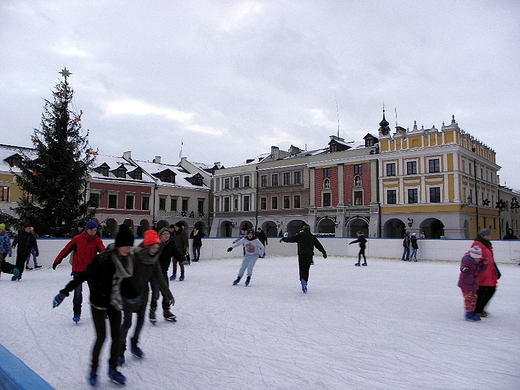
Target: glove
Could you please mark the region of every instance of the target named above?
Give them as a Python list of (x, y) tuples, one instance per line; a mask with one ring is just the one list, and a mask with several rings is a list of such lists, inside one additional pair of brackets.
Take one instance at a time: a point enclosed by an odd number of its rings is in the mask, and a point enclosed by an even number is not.
[(231, 252), (233, 248), (231, 247), (230, 246), (227, 250), (227, 252)]
[(20, 272), (18, 268), (16, 267), (14, 267), (12, 271), (13, 275), (16, 277), (18, 277), (20, 274)]
[(323, 258), (326, 259), (327, 258), (327, 254), (325, 253), (323, 253)]
[(174, 298), (172, 299), (168, 302), (168, 306), (174, 306), (175, 302), (175, 299)]
[(469, 268), (467, 267), (465, 267), (461, 269), (461, 272), (465, 273), (468, 272)]
[(57, 307), (58, 306), (62, 303), (66, 296), (65, 294), (61, 293), (60, 293), (56, 295), (53, 300), (53, 308)]
[(482, 264), (487, 265), (489, 262), (490, 261), (486, 258), (485, 257), (482, 261)]
[(52, 266), (53, 270), (55, 270), (58, 264), (59, 263), (53, 263)]

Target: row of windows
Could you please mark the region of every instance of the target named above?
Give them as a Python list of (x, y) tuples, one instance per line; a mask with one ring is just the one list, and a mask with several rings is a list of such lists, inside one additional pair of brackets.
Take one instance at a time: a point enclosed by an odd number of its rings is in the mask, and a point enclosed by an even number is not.
[[(440, 173), (440, 159), (436, 158), (434, 159), (428, 159), (428, 173)], [(406, 161), (406, 175), (414, 175), (418, 173), (417, 165), (417, 161)], [(393, 162), (391, 163), (386, 163), (385, 168), (386, 166), (386, 176), (397, 176), (397, 163)]]
[[(125, 199), (125, 209), (130, 210), (136, 209), (135, 204), (135, 196), (132, 194), (126, 194)], [(118, 209), (118, 194), (113, 193), (108, 195), (108, 208), (113, 209)], [(141, 198), (141, 206), (140, 210), (150, 210), (150, 196), (144, 194)], [(167, 197), (160, 197), (159, 199), (158, 210), (162, 211), (166, 211), (167, 207)], [(170, 197), (170, 211), (178, 211), (178, 197)], [(99, 207), (99, 193), (91, 193), (90, 197), (93, 207)], [(189, 198), (184, 198), (183, 196), (181, 203), (181, 212), (187, 212), (189, 207)], [(204, 211), (204, 199), (198, 199), (197, 212), (202, 214)]]
[[(248, 188), (251, 186), (250, 179), (250, 175), (244, 175), (246, 176), (229, 178), (230, 177), (223, 178), (223, 189), (238, 188)], [(286, 186), (289, 185), (298, 185), (302, 183), (302, 175), (301, 171), (297, 171), (293, 172), (286, 172), (281, 175), (282, 185)], [(266, 174), (260, 175), (260, 187), (266, 187), (271, 186), (275, 187), (280, 185), (280, 173), (274, 173), (270, 175)]]
[[(429, 187), (429, 203), (441, 203), (441, 187)], [(407, 189), (407, 204), (419, 203), (418, 189)], [(397, 190), (393, 189), (391, 190), (387, 190), (387, 204), (397, 204)]]

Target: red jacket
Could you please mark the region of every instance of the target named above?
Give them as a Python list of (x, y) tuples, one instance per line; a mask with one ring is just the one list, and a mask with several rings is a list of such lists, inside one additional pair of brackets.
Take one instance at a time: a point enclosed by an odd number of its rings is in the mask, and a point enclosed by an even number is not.
[(475, 240), (472, 245), (480, 247), (482, 251), (482, 259), (488, 259), (488, 266), (483, 272), (479, 273), (479, 286), (487, 286), (496, 287), (498, 279), (498, 274), (494, 263), (493, 250), (491, 245), (488, 247), (483, 243), (481, 241)]
[(74, 250), (72, 262), (72, 272), (76, 273), (80, 273), (85, 271), (89, 263), (91, 263), (96, 255), (105, 251), (105, 247), (102, 241), (97, 234), (91, 237), (86, 230), (75, 236), (71, 240), (59, 253), (54, 261), (54, 264), (60, 264), (63, 259)]

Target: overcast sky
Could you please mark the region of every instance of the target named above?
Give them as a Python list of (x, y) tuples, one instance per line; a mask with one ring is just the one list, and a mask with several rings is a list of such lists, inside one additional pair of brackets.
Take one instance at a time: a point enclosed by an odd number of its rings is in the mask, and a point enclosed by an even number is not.
[(0, 1), (0, 119), (1, 143), (30, 146), (33, 129), (39, 127), (45, 99), (49, 99), (64, 66), (72, 72), (69, 82), (75, 91), (75, 108), (83, 111), (82, 126), (90, 130), (89, 143), (101, 153), (119, 156), (131, 149), (133, 158), (147, 161), (161, 155), (163, 162), (178, 163), (180, 150), (189, 160), (233, 166), (270, 149), (272, 144), (286, 150), (292, 145), (309, 149), (325, 147), (331, 135), (339, 133), (346, 140), (360, 141), (367, 132), (376, 136), (384, 102), (389, 123), (412, 129), (414, 121), (425, 128), (440, 127), (454, 116), (460, 127), (496, 150), (502, 184), (520, 189), (519, 163), (520, 87), (520, 0), (353, 1), (220, 1), (4, 0)]

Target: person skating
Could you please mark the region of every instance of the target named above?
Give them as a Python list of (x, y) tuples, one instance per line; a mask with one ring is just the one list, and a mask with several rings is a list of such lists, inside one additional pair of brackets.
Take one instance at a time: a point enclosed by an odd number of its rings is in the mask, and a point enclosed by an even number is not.
[(471, 321), (480, 321), (481, 317), (475, 314), (475, 309), (477, 301), (477, 292), (479, 285), (479, 274), (485, 271), (488, 265), (488, 260), (482, 257), (482, 249), (476, 245), (470, 248), (465, 254), (461, 260), (458, 286), (461, 290), (464, 299), (465, 311), (465, 319)]
[(172, 275), (170, 278), (171, 282), (176, 279), (177, 265), (178, 263), (181, 274), (178, 280), (183, 281), (185, 277), (185, 265), (190, 264), (186, 257), (188, 253), (189, 244), (188, 235), (184, 230), (184, 225), (180, 221), (175, 224), (169, 226), (174, 229), (169, 231), (171, 232), (171, 238), (175, 243), (175, 245), (179, 252), (180, 257), (173, 257), (172, 264), (173, 269)]
[(485, 228), (479, 231), (475, 240), (472, 245), (480, 247), (482, 251), (482, 257), (488, 260), (488, 266), (485, 271), (479, 275), (479, 287), (477, 291), (477, 301), (475, 309), (475, 313), (481, 317), (487, 317), (488, 313), (484, 309), (495, 293), (500, 275), (499, 271), (494, 259), (493, 248), (491, 241), (490, 243), (491, 235), (491, 229)]
[(349, 245), (356, 243), (359, 243), (360, 251), (359, 249), (358, 258), (358, 262), (354, 265), (359, 266), (360, 266), (361, 257), (363, 257), (364, 261), (362, 265), (367, 267), (367, 263), (365, 253), (366, 245), (367, 241), (363, 233), (364, 232), (358, 231), (356, 234), (358, 238), (355, 240), (349, 243)]
[(12, 249), (17, 248), (16, 267), (19, 272), (18, 276), (13, 274), (12, 281), (19, 281), (21, 280), (27, 258), (30, 254), (34, 248), (37, 257), (39, 254), (37, 243), (35, 236), (31, 232), (31, 224), (25, 223), (24, 227), (13, 241), (12, 245)]
[(242, 238), (226, 250), (230, 253), (234, 248), (242, 245), (244, 249), (245, 255), (244, 257), (236, 279), (233, 283), (233, 285), (237, 285), (240, 281), (244, 274), (247, 268), (247, 276), (245, 286), (249, 286), (252, 275), (253, 269), (255, 265), (258, 258), (265, 256), (265, 248), (259, 239), (255, 237), (254, 232), (251, 228), (247, 233), (246, 237)]
[[(170, 239), (170, 232), (168, 228), (161, 228), (158, 233), (161, 243), (160, 253), (158, 260), (161, 270), (161, 279), (162, 277), (168, 286), (168, 269), (173, 257), (179, 258), (181, 255), (177, 249), (173, 240)], [(152, 324), (156, 324), (157, 320), (156, 316), (157, 302), (160, 294), (162, 294), (162, 305), (164, 320), (172, 322), (176, 321), (176, 316), (170, 311), (170, 307), (174, 304), (174, 300), (170, 301), (160, 289), (158, 279), (154, 277), (150, 282), (151, 286), (152, 294), (150, 302), (149, 319)]]
[(297, 247), (299, 268), (299, 278), (303, 292), (306, 293), (308, 289), (308, 283), (310, 267), (313, 262), (314, 248), (318, 249), (323, 254), (323, 258), (327, 259), (327, 254), (324, 248), (317, 238), (310, 232), (310, 226), (305, 224), (302, 230), (294, 236), (281, 238), (280, 242), (297, 243)]
[(410, 259), (410, 233), (407, 231), (404, 236), (402, 244), (403, 248), (404, 248), (402, 257), (402, 261), (409, 261)]
[(419, 249), (418, 244), (416, 233), (412, 233), (410, 239), (411, 250), (410, 261), (414, 258), (414, 262), (417, 262), (417, 250)]
[(262, 228), (260, 226), (257, 230), (257, 237), (264, 246), (265, 249), (268, 244), (268, 239), (266, 234)]
[(192, 241), (193, 256), (193, 262), (198, 262), (200, 258), (200, 250), (202, 246), (202, 238), (205, 237), (205, 233), (204, 233), (200, 230), (198, 226), (196, 226), (190, 234), (190, 238), (194, 241)]
[(54, 297), (53, 308), (59, 306), (72, 290), (85, 281), (89, 284), (91, 310), (96, 336), (92, 351), (91, 367), (88, 380), (91, 386), (98, 386), (97, 374), (99, 363), (99, 356), (106, 337), (106, 318), (108, 318), (110, 328), (111, 340), (108, 375), (111, 380), (123, 386), (126, 382), (126, 377), (117, 370), (117, 363), (119, 351), (120, 334), (123, 304), (123, 297), (134, 299), (138, 296), (136, 292), (131, 290), (129, 281), (123, 284), (124, 279), (132, 277), (133, 271), (133, 262), (130, 254), (135, 240), (129, 226), (121, 225), (116, 236), (114, 245), (110, 245), (108, 249), (94, 258), (89, 264), (84, 272), (78, 275), (78, 277), (71, 281)]
[[(75, 279), (79, 277), (81, 273), (85, 271), (87, 267), (93, 260), (96, 255), (105, 251), (105, 247), (97, 232), (98, 225), (93, 219), (86, 223), (85, 229), (79, 234), (74, 236), (59, 253), (54, 260), (52, 267), (55, 270), (65, 257), (72, 253), (72, 271), (71, 276)], [(73, 306), (73, 322), (78, 323), (81, 319), (83, 295), (82, 294), (82, 282), (74, 289)]]
[[(34, 269), (39, 269), (43, 267), (39, 264), (38, 265), (36, 252), (34, 248), (32, 248), (30, 253), (28, 257), (27, 257), (25, 269), (27, 270), (31, 270), (33, 269), (31, 266), (30, 268), (30, 264), (31, 256), (33, 260)], [(35, 235), (34, 228), (35, 227), (31, 227), (30, 230), (33, 235)]]
[(174, 302), (173, 296), (168, 287), (167, 281), (163, 277), (161, 267), (158, 261), (161, 247), (161, 241), (157, 232), (153, 230), (148, 230), (144, 232), (144, 239), (141, 245), (133, 248), (131, 253), (131, 257), (133, 261), (133, 274), (131, 278), (123, 280), (125, 282), (129, 280), (132, 289), (138, 294), (137, 298), (131, 299), (123, 299), (123, 322), (121, 326), (120, 344), (119, 348), (120, 352), (118, 360), (119, 366), (125, 363), (124, 353), (126, 349), (126, 340), (128, 332), (132, 325), (132, 319), (133, 313), (138, 314), (133, 336), (131, 339), (130, 351), (136, 358), (141, 358), (145, 355), (138, 345), (140, 333), (144, 322), (149, 293), (149, 283), (152, 279), (156, 280), (161, 291), (168, 300), (170, 304)]
[[(11, 257), (12, 255), (12, 248), (10, 238), (6, 230), (5, 224), (1, 222), (0, 227), (0, 262), (3, 262), (7, 256)], [(2, 271), (0, 268), (0, 273), (5, 271)], [(12, 273), (12, 271), (8, 273)]]

